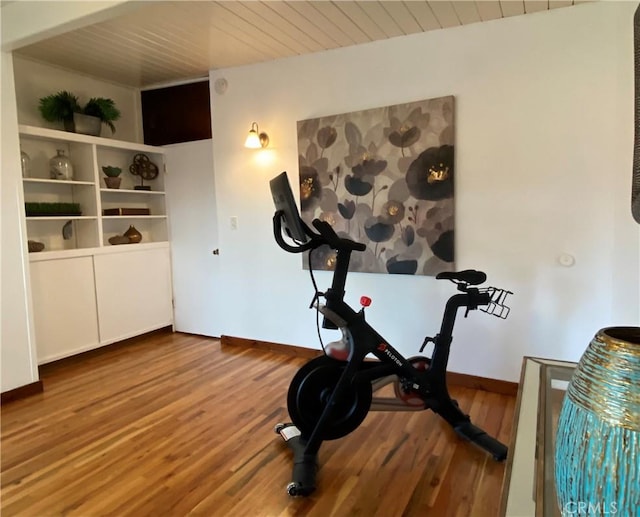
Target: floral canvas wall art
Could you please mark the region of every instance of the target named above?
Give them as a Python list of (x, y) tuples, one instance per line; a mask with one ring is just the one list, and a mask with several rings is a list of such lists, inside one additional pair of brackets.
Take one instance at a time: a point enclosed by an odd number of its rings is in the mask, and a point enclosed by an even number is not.
[[(435, 275), (440, 272), (454, 270), (454, 96), (448, 96), (404, 104), (306, 120), (297, 122), (301, 211), (301, 218), (309, 225), (316, 218), (329, 222), (338, 234), (366, 244), (366, 251), (352, 253), (350, 270), (363, 272), (420, 275)], [(335, 264), (335, 253), (326, 246), (314, 251), (311, 257), (313, 269), (332, 270)], [(305, 257), (305, 268), (309, 259)]]

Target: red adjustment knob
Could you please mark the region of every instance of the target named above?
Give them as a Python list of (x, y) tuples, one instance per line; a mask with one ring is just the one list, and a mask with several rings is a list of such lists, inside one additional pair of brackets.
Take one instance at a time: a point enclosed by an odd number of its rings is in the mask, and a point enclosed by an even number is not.
[(371, 298), (370, 298), (366, 296), (362, 296), (360, 299), (360, 303), (363, 307), (367, 307), (370, 306), (372, 301)]

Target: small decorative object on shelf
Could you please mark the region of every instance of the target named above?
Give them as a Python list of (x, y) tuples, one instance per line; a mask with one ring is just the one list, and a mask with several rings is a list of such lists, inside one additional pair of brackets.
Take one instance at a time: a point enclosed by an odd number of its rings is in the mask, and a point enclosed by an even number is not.
[(113, 236), (108, 239), (109, 243), (113, 245), (119, 245), (124, 244), (137, 243), (141, 242), (142, 238), (142, 234), (132, 225), (130, 225), (127, 231), (122, 235), (117, 235)]
[(22, 150), (21, 151), (21, 163), (22, 177), (25, 178), (29, 177), (30, 173), (30, 158), (28, 154)]
[(103, 216), (141, 216), (150, 215), (150, 208), (128, 208), (124, 207), (122, 208), (111, 208), (103, 209)]
[(636, 515), (640, 505), (640, 485), (637, 480), (640, 469), (640, 327), (610, 327), (598, 331), (583, 355), (572, 377), (564, 398), (558, 422), (555, 451), (555, 481), (559, 507), (562, 513), (575, 513), (579, 505), (588, 503), (598, 510), (598, 514)]
[(132, 163), (129, 169), (130, 173), (137, 176), (140, 176), (141, 180), (141, 184), (134, 187), (135, 190), (151, 190), (151, 186), (144, 186), (144, 180), (151, 180), (156, 178), (159, 173), (159, 169), (154, 163), (150, 161), (149, 157), (141, 153), (135, 155)]
[(130, 243), (137, 243), (141, 242), (142, 238), (142, 234), (132, 225), (130, 225), (129, 228), (123, 235), (128, 238)]
[(41, 252), (45, 247), (44, 243), (32, 240), (28, 240), (28, 250), (30, 253)]
[(25, 202), (25, 210), (27, 218), (28, 217), (59, 216), (80, 216), (82, 213), (79, 203), (50, 202)]
[(123, 235), (115, 235), (108, 239), (109, 243), (113, 245), (129, 244), (130, 242), (129, 238)]
[(73, 224), (71, 220), (68, 220), (64, 225), (62, 229), (62, 235), (64, 240), (70, 240), (73, 236)]
[(104, 179), (106, 187), (112, 189), (119, 189), (121, 181), (120, 175), (123, 170), (119, 167), (107, 166), (103, 166), (102, 169), (106, 176)]
[(73, 166), (69, 158), (65, 155), (65, 151), (61, 149), (57, 149), (57, 155), (50, 159), (49, 166), (50, 164), (50, 176), (52, 179), (65, 180), (73, 180)]
[(44, 119), (50, 122), (63, 122), (65, 130), (87, 135), (100, 136), (102, 122), (108, 126), (114, 134), (115, 128), (113, 122), (119, 119), (120, 113), (112, 99), (94, 97), (89, 100), (85, 106), (79, 104), (78, 97), (67, 91), (59, 92), (39, 99), (39, 110)]

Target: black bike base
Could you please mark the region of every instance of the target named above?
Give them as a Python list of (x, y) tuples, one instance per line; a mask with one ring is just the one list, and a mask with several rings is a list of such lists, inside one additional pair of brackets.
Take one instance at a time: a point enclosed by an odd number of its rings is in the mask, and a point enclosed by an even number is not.
[(508, 448), (503, 444), (488, 434), (483, 430), (474, 425), (470, 422), (466, 422), (454, 427), (455, 432), (460, 436), (469, 441), (475, 444), (492, 455), (495, 460), (502, 461), (506, 459), (508, 451)]
[(291, 423), (285, 424), (277, 424), (274, 429), (276, 433), (281, 435), (286, 444), (293, 452), (293, 465), (292, 482), (287, 485), (287, 493), (291, 496), (308, 496), (316, 489), (316, 476), (318, 469), (317, 453), (307, 453), (307, 441), (302, 437), (298, 429)]
[[(296, 426), (291, 423), (280, 423), (275, 426), (274, 431), (281, 436), (286, 444), (293, 451), (293, 465), (292, 480), (286, 489), (289, 496), (307, 496), (314, 492), (316, 487), (316, 478), (318, 470), (318, 464), (317, 453), (309, 453), (306, 440), (302, 436)], [(464, 439), (473, 443), (492, 455), (495, 460), (502, 461), (506, 459), (508, 451), (507, 447), (480, 428), (468, 421), (452, 427), (455, 432)]]

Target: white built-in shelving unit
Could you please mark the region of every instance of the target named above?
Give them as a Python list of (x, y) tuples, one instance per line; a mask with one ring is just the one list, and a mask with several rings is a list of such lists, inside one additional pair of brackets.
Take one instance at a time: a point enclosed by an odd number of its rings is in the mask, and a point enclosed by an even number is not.
[[(25, 217), (28, 239), (45, 244), (44, 251), (29, 253), (38, 363), (45, 363), (118, 341), (173, 324), (170, 249), (164, 183), (165, 172), (164, 148), (37, 127), (20, 125), (20, 148), (30, 156), (30, 169), (28, 177), (23, 178), (24, 202), (48, 202), (79, 203), (82, 214), (75, 216), (49, 216)], [(144, 153), (159, 169), (158, 177), (145, 183), (151, 190), (135, 190), (141, 179), (128, 171), (137, 153)], [(74, 180), (50, 179), (49, 162), (59, 148), (64, 150), (74, 169)], [(110, 245), (109, 238), (125, 233), (131, 224), (142, 234), (142, 242), (134, 244)], [(104, 183), (103, 166), (121, 167), (122, 171), (120, 189), (107, 189)], [(106, 216), (103, 210), (112, 208), (148, 208), (149, 215)], [(63, 236), (63, 228), (71, 220), (72, 234)]]

